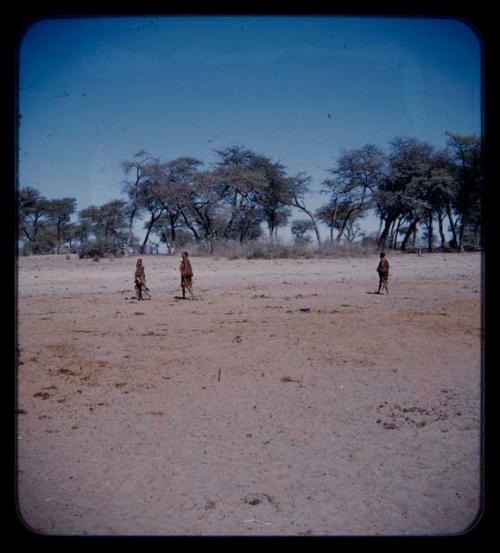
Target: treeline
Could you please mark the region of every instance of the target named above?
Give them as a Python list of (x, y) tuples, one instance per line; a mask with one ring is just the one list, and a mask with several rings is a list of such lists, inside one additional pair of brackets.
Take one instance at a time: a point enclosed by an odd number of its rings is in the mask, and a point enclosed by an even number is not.
[[(307, 207), (312, 178), (303, 173), (289, 175), (283, 164), (239, 145), (216, 151), (216, 160), (208, 169), (196, 158), (185, 156), (166, 162), (142, 151), (123, 163), (123, 198), (77, 211), (75, 198), (47, 199), (31, 186), (18, 190), (19, 237), (23, 254), (59, 253), (69, 251), (90, 257), (134, 251), (144, 253), (153, 250), (162, 242), (169, 251), (194, 243), (212, 253), (217, 244), (233, 241), (243, 244), (266, 236), (270, 244), (276, 243), (279, 229), (291, 223), (290, 229), (297, 243), (306, 244), (314, 240), (321, 247), (320, 222), (328, 228), (328, 241), (338, 244), (355, 242), (372, 243), (380, 248), (406, 249), (414, 245), (420, 232), (428, 248), (457, 249), (481, 245), (481, 201), (483, 182), (481, 142), (476, 136), (447, 133), (447, 147), (440, 149), (414, 138), (398, 137), (390, 142), (386, 151), (371, 144), (341, 154), (320, 187), (326, 202), (314, 212)], [(359, 223), (369, 213), (376, 213), (380, 222), (378, 233), (371, 236), (363, 235)], [(134, 233), (134, 225), (142, 221), (145, 234), (141, 240)], [(290, 221), (293, 207), (304, 214), (303, 218)]]

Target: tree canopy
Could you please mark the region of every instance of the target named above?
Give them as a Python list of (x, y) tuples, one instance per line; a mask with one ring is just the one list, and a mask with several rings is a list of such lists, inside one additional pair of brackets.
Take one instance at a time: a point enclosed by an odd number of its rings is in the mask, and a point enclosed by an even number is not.
[[(439, 238), (439, 247), (463, 250), (468, 246), (481, 244), (483, 174), (481, 141), (477, 136), (447, 133), (447, 147), (439, 149), (414, 137), (399, 136), (390, 141), (386, 150), (372, 144), (341, 152), (319, 185), (326, 200), (316, 211), (309, 207), (314, 181), (305, 172), (290, 174), (286, 166), (268, 156), (240, 145), (233, 145), (215, 151), (215, 161), (208, 167), (195, 157), (185, 156), (165, 161), (142, 150), (123, 162), (122, 198), (113, 199), (100, 206), (89, 206), (77, 212), (75, 198), (48, 199), (29, 185), (18, 190), (18, 237), (24, 253), (59, 253), (64, 250), (76, 251), (92, 243), (100, 243), (103, 251), (120, 252), (135, 250), (145, 253), (152, 236), (157, 236), (171, 254), (179, 243), (197, 243), (211, 253), (218, 242), (229, 240), (244, 242), (266, 237), (271, 245), (278, 239), (278, 230), (289, 224), (293, 211), (303, 213), (307, 219), (291, 221), (290, 231), (297, 241), (310, 242), (310, 232), (314, 233), (317, 246), (321, 245), (320, 223), (328, 228), (331, 243), (351, 242), (364, 236), (359, 222), (371, 212), (379, 218), (379, 230), (373, 241), (381, 248), (407, 248), (410, 242), (414, 243), (418, 232), (426, 241), (429, 251), (436, 247), (436, 227)], [(142, 221), (145, 233), (141, 240), (133, 234), (137, 221)]]

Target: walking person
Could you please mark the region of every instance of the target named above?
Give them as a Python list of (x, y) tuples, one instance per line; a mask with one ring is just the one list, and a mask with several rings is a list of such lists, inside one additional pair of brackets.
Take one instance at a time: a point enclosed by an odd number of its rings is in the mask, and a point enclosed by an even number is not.
[(146, 285), (145, 269), (143, 265), (142, 259), (137, 259), (136, 266), (134, 275), (135, 289), (136, 293), (136, 297), (139, 301), (144, 299), (142, 295), (143, 291), (148, 295), (150, 299), (149, 291)]
[(389, 294), (388, 285), (389, 269), (390, 267), (389, 262), (384, 251), (380, 255), (380, 260), (377, 268), (377, 272), (379, 276), (379, 285), (378, 289), (376, 293), (380, 294), (383, 289), (385, 289), (387, 294)]
[(192, 289), (192, 284), (193, 272), (191, 264), (189, 258), (188, 252), (182, 252), (181, 259), (180, 268), (181, 280), (182, 298), (185, 299), (186, 297), (186, 288), (191, 296), (191, 299), (195, 299)]

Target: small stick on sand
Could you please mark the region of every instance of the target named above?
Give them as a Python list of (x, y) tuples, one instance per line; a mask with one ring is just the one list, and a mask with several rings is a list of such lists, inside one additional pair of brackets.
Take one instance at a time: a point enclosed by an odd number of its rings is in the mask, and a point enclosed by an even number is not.
[(271, 523), (263, 521), (259, 519), (255, 518), (251, 518), (251, 519), (244, 520), (243, 523), (251, 523), (249, 522), (256, 523), (260, 523), (266, 525), (271, 526)]
[(218, 372), (218, 380), (220, 383), (221, 377), (221, 369), (219, 369)]

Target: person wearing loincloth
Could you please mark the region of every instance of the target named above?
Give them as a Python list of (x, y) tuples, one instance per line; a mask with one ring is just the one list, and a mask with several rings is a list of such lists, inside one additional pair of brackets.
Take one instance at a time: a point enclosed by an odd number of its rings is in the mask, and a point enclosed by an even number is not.
[(187, 289), (192, 299), (194, 299), (194, 295), (192, 289), (192, 284), (193, 272), (191, 264), (189, 258), (188, 252), (182, 252), (180, 267), (182, 296), (184, 300), (186, 296), (186, 289)]
[(142, 262), (142, 259), (137, 259), (136, 266), (134, 276), (135, 289), (136, 293), (136, 297), (139, 301), (143, 299), (142, 294), (143, 291), (148, 293), (148, 289), (146, 285), (145, 269)]
[(385, 289), (387, 294), (389, 294), (388, 287), (389, 268), (390, 266), (386, 255), (383, 251), (380, 255), (380, 260), (377, 268), (377, 272), (379, 276), (379, 287), (376, 293), (379, 294), (381, 293), (381, 290)]

